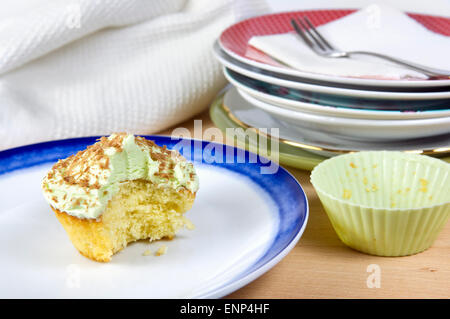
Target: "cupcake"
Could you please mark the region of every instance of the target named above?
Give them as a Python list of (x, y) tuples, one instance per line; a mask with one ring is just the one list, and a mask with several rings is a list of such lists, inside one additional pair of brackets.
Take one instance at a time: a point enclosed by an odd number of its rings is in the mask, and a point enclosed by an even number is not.
[(71, 241), (81, 254), (95, 261), (106, 262), (111, 260), (112, 255), (126, 247), (128, 243), (143, 239), (157, 240), (163, 238), (173, 238), (178, 230), (185, 226), (190, 227), (191, 223), (183, 216), (192, 206), (198, 189), (198, 178), (192, 165), (176, 151), (169, 150), (141, 137), (122, 133), (104, 137), (86, 149), (56, 163), (45, 177), (42, 183), (43, 194), (66, 231)]

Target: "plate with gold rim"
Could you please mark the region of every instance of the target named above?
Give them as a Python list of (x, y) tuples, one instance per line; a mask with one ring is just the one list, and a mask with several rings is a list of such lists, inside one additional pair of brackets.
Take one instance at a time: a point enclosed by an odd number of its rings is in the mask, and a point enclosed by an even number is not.
[[(308, 148), (305, 148), (295, 143), (288, 144), (281, 141), (278, 144), (278, 149), (277, 160), (280, 164), (304, 170), (311, 170), (328, 157), (304, 150)], [(219, 96), (211, 105), (209, 113), (214, 124), (225, 133), (227, 129), (241, 129), (245, 130), (250, 128), (250, 127), (238, 119), (230, 112), (222, 106), (223, 96)], [(235, 137), (237, 142), (240, 146), (257, 154), (260, 148), (239, 135)], [(272, 141), (271, 137), (260, 135), (263, 138), (268, 138), (268, 144)]]
[(303, 149), (317, 153), (324, 156), (331, 156), (351, 152), (367, 150), (390, 150), (411, 152), (439, 157), (445, 157), (450, 155), (450, 134), (434, 136), (429, 138), (408, 139), (404, 139), (397, 141), (361, 141), (345, 139), (338, 136), (314, 130), (297, 128), (294, 130), (291, 125), (256, 107), (240, 96), (236, 88), (231, 88), (223, 95), (222, 107), (224, 111), (231, 114), (231, 118), (241, 126), (251, 127), (256, 129), (261, 128), (279, 128), (279, 134), (278, 138), (280, 142), (299, 147)]

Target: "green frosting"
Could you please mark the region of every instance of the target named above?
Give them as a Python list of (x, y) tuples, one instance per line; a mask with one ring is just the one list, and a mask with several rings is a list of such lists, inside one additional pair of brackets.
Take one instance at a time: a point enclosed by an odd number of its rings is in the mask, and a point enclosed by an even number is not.
[[(96, 219), (102, 214), (111, 198), (118, 192), (121, 183), (132, 180), (141, 179), (151, 181), (158, 187), (169, 187), (175, 189), (185, 188), (194, 194), (199, 188), (198, 179), (194, 167), (175, 151), (168, 151), (158, 146), (144, 143), (136, 143), (138, 139), (144, 139), (130, 134), (120, 138), (121, 148), (104, 146), (101, 159), (95, 158), (88, 152), (77, 154), (79, 162), (84, 164), (72, 165), (69, 178), (67, 176), (67, 167), (57, 164), (44, 179), (42, 185), (44, 196), (52, 207), (76, 217), (83, 218)], [(108, 138), (107, 142), (117, 139), (118, 135), (113, 134)], [(78, 181), (85, 180), (84, 184)]]

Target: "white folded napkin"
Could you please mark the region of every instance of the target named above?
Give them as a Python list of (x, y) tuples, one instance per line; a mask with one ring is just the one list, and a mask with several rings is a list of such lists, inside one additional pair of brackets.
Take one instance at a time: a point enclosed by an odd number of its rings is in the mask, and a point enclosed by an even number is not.
[[(445, 36), (432, 32), (404, 13), (385, 5), (372, 5), (342, 18), (318, 27), (318, 31), (337, 48), (347, 51), (371, 51), (389, 55), (432, 67), (450, 70), (450, 37)], [(290, 33), (252, 37), (249, 42), (250, 45), (291, 67), (302, 71), (340, 76), (387, 79), (426, 78), (424, 75), (375, 58), (360, 56), (350, 59), (333, 59), (322, 57), (314, 53), (302, 40), (296, 33)]]
[(225, 84), (220, 67), (212, 55), (211, 49), (214, 41), (225, 27), (241, 19), (267, 12), (264, 0), (97, 0), (32, 0), (32, 5), (23, 5), (6, 18), (4, 13), (15, 1), (0, 2), (0, 110), (0, 149), (46, 140), (79, 136), (108, 134), (117, 131), (126, 131), (138, 134), (153, 133), (174, 125), (202, 111)]

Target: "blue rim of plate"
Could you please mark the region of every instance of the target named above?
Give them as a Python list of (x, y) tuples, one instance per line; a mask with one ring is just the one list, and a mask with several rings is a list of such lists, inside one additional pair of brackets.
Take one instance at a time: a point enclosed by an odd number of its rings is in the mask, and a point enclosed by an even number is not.
[[(242, 175), (250, 179), (264, 190), (271, 198), (278, 210), (278, 217), (279, 221), (278, 230), (274, 239), (263, 255), (238, 275), (231, 279), (226, 283), (209, 291), (190, 298), (217, 298), (222, 297), (244, 286), (260, 276), (277, 264), (296, 244), (302, 235), (307, 223), (309, 212), (308, 200), (303, 189), (297, 180), (286, 170), (279, 165), (276, 174), (260, 174), (260, 168), (271, 164), (267, 159), (257, 156), (257, 160), (254, 164), (249, 162), (251, 153), (245, 150), (222, 144), (194, 139), (180, 138), (173, 138), (169, 136), (142, 136), (153, 141), (159, 145), (166, 145), (169, 149), (176, 148), (189, 160), (207, 165), (218, 166)], [(0, 151), (0, 176), (4, 174), (18, 170), (53, 162), (71, 155), (96, 142), (99, 136), (59, 140), (28, 145), (11, 149)], [(215, 150), (222, 147), (223, 163), (212, 163), (212, 158), (198, 150), (204, 150), (206, 145)], [(233, 155), (232, 163), (226, 163), (226, 157), (231, 151)], [(216, 153), (209, 154), (220, 159)], [(180, 150), (179, 144), (183, 146)]]

